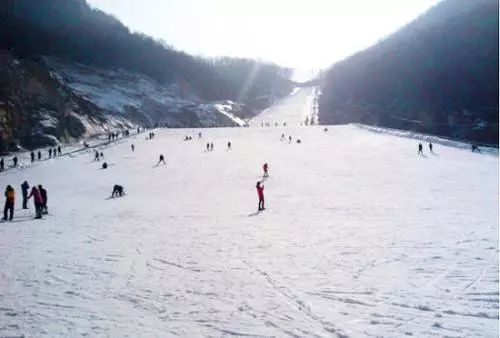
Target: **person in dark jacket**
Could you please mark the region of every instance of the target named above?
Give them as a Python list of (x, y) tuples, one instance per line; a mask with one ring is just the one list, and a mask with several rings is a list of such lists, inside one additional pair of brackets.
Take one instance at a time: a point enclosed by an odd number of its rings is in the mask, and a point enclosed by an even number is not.
[(122, 197), (124, 194), (124, 190), (123, 186), (119, 185), (114, 185), (112, 193), (112, 197), (118, 197), (118, 196)]
[(35, 219), (41, 219), (42, 217), (42, 211), (43, 201), (40, 192), (35, 185), (32, 189), (30, 194), (28, 198), (29, 198), (33, 197), (34, 199), (35, 208), (36, 212), (36, 216)]
[(2, 157), (0, 160), (0, 171), (4, 171), (5, 167), (4, 164), (4, 160)]
[(60, 155), (62, 154), (61, 146), (59, 146), (57, 147), (58, 155)]
[(261, 183), (259, 180), (256, 185), (257, 192), (258, 194), (259, 202), (258, 206), (258, 210), (261, 211), (265, 210), (264, 203), (264, 185), (261, 185)]
[(423, 155), (423, 147), (421, 143), (419, 143), (418, 148), (418, 153), (419, 155)]
[(47, 193), (46, 189), (43, 188), (42, 185), (38, 185), (38, 186), (42, 201), (42, 214), (48, 214), (48, 210), (47, 203), (48, 199), (47, 197)]
[(18, 161), (18, 159), (16, 155), (13, 159), (13, 166), (16, 167), (17, 167)]
[(32, 150), (30, 154), (31, 158), (31, 162), (34, 162), (35, 160), (35, 154)]
[[(5, 195), (6, 199), (5, 202), (4, 211), (4, 215), (3, 220), (5, 221), (9, 220), (12, 221), (14, 212), (15, 192), (13, 188), (9, 185), (6, 188)], [(9, 214), (9, 218), (7, 218), (8, 212)]]
[(27, 181), (24, 181), (21, 185), (23, 199), (23, 203), (22, 208), (24, 209), (28, 209), (27, 202), (28, 204), (28, 199), (29, 185)]
[(165, 162), (164, 155), (162, 154), (160, 154), (159, 161), (157, 165), (158, 166), (161, 164), (159, 163), (164, 163), (162, 164), (166, 165), (166, 160)]
[(41, 158), (41, 151), (38, 151), (37, 156), (37, 158), (40, 162)]
[(48, 151), (49, 157), (50, 158), (52, 158), (52, 151), (51, 147)]

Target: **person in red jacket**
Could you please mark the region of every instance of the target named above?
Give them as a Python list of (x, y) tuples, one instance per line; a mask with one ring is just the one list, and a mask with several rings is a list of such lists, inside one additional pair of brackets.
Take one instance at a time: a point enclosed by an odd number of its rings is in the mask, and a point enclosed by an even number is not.
[(36, 216), (35, 219), (40, 219), (42, 218), (43, 200), (40, 192), (35, 185), (32, 189), (30, 194), (28, 198), (29, 198), (33, 197), (34, 199), (35, 208), (36, 212)]
[(258, 210), (260, 211), (265, 210), (264, 203), (264, 186), (260, 184), (262, 183), (259, 180), (256, 185), (256, 187), (259, 199)]
[(269, 176), (268, 171), (268, 165), (266, 162), (263, 166), (263, 170), (264, 172), (263, 177), (267, 177)]

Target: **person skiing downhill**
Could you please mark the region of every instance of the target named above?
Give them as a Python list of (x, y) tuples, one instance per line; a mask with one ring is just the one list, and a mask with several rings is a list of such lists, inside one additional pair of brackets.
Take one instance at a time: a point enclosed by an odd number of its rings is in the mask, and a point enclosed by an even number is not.
[(213, 151), (214, 149), (214, 145), (211, 141), (210, 146), (210, 151)]
[(7, 216), (9, 212), (9, 216), (8, 220), (12, 221), (14, 212), (15, 192), (13, 188), (9, 185), (6, 188), (5, 194), (6, 200), (5, 199), (4, 213), (3, 220), (7, 222)]
[(52, 158), (52, 151), (51, 147), (48, 151), (49, 157), (50, 158)]
[(5, 167), (4, 166), (4, 160), (2, 157), (0, 160), (0, 171), (4, 171)]
[(232, 149), (231, 146), (231, 142), (229, 141), (227, 145), (227, 150), (231, 150)]
[(261, 211), (265, 210), (264, 203), (264, 185), (261, 184), (261, 180), (256, 183), (256, 188), (259, 200), (258, 205), (258, 210)]
[(31, 162), (34, 162), (35, 160), (35, 154), (32, 150), (30, 154), (31, 158)]
[(123, 186), (119, 185), (114, 185), (111, 197), (122, 197), (124, 194), (124, 190)]
[(32, 189), (30, 194), (28, 198), (29, 198), (33, 197), (34, 199), (35, 208), (36, 212), (36, 216), (35, 219), (41, 219), (42, 217), (42, 213), (43, 201), (39, 190), (34, 186)]
[(289, 145), (291, 143), (292, 139), (291, 135), (290, 137), (289, 135)]
[(13, 166), (16, 167), (17, 167), (18, 161), (18, 159), (16, 155), (13, 159)]
[(37, 154), (37, 158), (40, 162), (41, 158), (41, 151), (38, 151)]
[(419, 143), (418, 149), (418, 153), (419, 155), (423, 155), (423, 147), (421, 143)]
[(269, 177), (268, 170), (269, 168), (267, 163), (266, 162), (263, 166), (263, 173), (264, 171), (263, 177)]
[(166, 160), (165, 162), (163, 154), (160, 154), (159, 161), (157, 165), (158, 166), (161, 164), (159, 163), (164, 163), (162, 164), (166, 165)]
[(432, 142), (429, 142), (429, 149), (432, 154), (433, 152), (433, 146)]
[(28, 209), (27, 202), (28, 204), (28, 199), (29, 185), (27, 181), (24, 181), (21, 186), (22, 191), (23, 201), (22, 208), (24, 209)]
[(39, 191), (41, 196), (42, 202), (41, 210), (42, 214), (48, 214), (48, 210), (47, 203), (48, 199), (47, 198), (47, 191), (41, 186), (43, 185), (38, 185)]
[(132, 143), (131, 148), (132, 152), (136, 151), (135, 150), (135, 145), (133, 144)]
[(206, 148), (207, 148), (207, 152), (210, 151), (210, 143), (207, 143)]

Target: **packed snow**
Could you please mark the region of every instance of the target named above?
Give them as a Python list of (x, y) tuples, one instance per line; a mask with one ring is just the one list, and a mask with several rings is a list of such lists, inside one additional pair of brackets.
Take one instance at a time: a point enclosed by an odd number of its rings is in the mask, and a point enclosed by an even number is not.
[[(310, 112), (310, 90), (302, 89), (255, 121), (289, 121), (288, 127), (155, 130), (156, 137), (147, 141), (142, 133), (102, 150), (109, 169), (103, 170), (90, 153), (53, 159), (1, 174), (0, 185), (13, 184), (17, 196), (14, 222), (0, 223), (0, 336), (33, 337), (103, 337), (237, 336), (348, 337), (379, 336), (498, 337), (498, 155), (473, 153), (460, 147), (435, 144), (433, 155), (425, 147), (424, 156), (417, 156), (417, 140), (351, 126), (301, 127), (297, 123)], [(43, 184), (48, 192), (49, 215), (42, 220), (33, 220), (34, 210), (21, 210), (20, 184), (25, 180), (32, 184)], [(264, 181), (266, 210), (258, 214), (255, 183), (262, 178), (262, 164), (269, 163), (270, 177)], [(125, 197), (109, 198), (114, 184), (124, 185)], [(157, 166), (160, 153), (165, 155), (167, 164)], [(206, 142), (214, 142), (214, 151), (206, 151)], [(293, 138), (280, 141), (282, 133)], [(232, 151), (225, 147), (230, 140)]]

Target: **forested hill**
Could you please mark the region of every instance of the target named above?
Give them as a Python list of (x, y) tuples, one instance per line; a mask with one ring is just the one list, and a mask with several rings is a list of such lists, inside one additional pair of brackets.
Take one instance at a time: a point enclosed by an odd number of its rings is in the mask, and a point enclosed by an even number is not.
[[(0, 9), (0, 47), (14, 51), (16, 55), (24, 57), (34, 57), (44, 55), (63, 57), (76, 62), (114, 69), (119, 68), (148, 75), (161, 83), (171, 83), (176, 81), (192, 89), (202, 98), (211, 100), (220, 99), (229, 99), (236, 100), (238, 96), (234, 92), (235, 82), (228, 82), (224, 67), (216, 67), (213, 61), (192, 56), (142, 34), (130, 32), (128, 28), (115, 18), (99, 10), (90, 7), (85, 0), (3, 0)], [(239, 71), (236, 87), (244, 85), (248, 76), (254, 75), (251, 87), (270, 89), (264, 95), (269, 93), (278, 94), (289, 91), (291, 86), (287, 81), (292, 71), (275, 65), (252, 60), (233, 59), (232, 63)], [(252, 67), (248, 67), (249, 61), (264, 70), (251, 75)], [(246, 90), (247, 95), (263, 96), (258, 90)], [(252, 96), (239, 97), (243, 101), (252, 102)]]
[(335, 64), (325, 73), (320, 100), (320, 122), (324, 124), (357, 122), (418, 131), (474, 141), (498, 144), (498, 102), (499, 98), (498, 75), (498, 0), (443, 0), (411, 23), (372, 47)]

